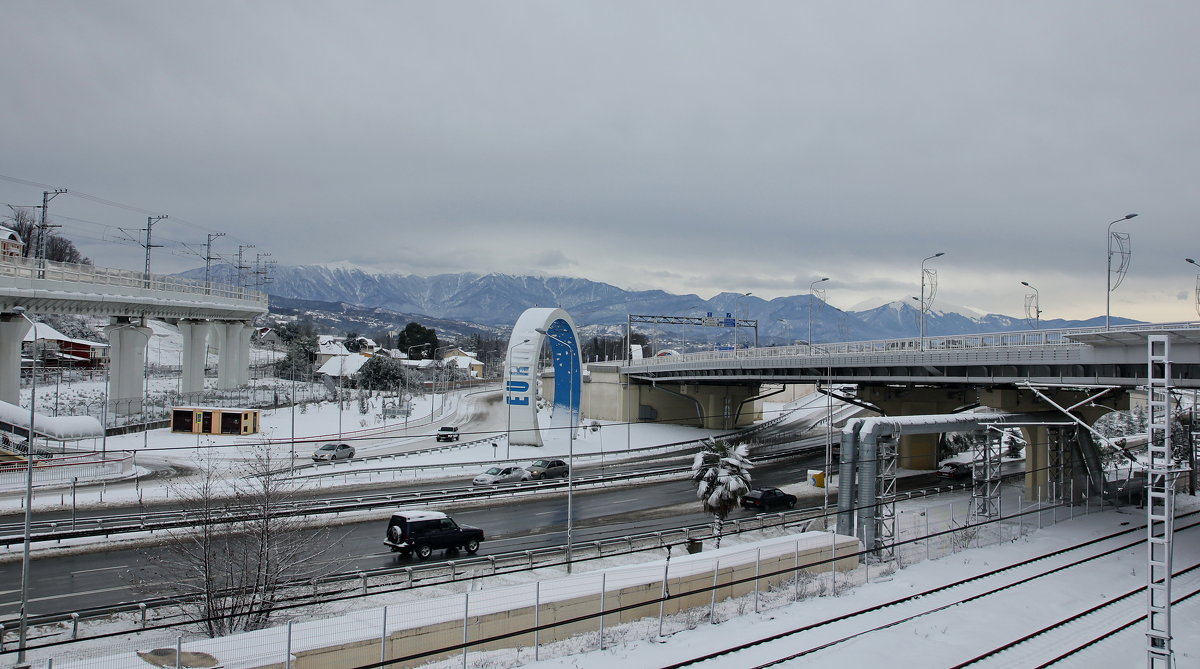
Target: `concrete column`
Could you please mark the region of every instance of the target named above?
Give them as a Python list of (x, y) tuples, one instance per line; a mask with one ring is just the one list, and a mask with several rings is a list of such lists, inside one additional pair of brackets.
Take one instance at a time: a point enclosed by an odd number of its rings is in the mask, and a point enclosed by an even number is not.
[(21, 357), (21, 349), (23, 338), (31, 328), (29, 322), (19, 314), (5, 314), (0, 317), (0, 401), (15, 405), (19, 405), (20, 389)]
[(239, 384), (243, 374), (239, 370), (243, 363), (241, 359), (241, 332), (244, 326), (241, 321), (233, 322), (217, 322), (215, 326), (219, 348), (218, 371), (218, 389), (227, 390), (235, 389)]
[(212, 327), (209, 322), (197, 320), (182, 320), (177, 324), (183, 337), (182, 366), (182, 390), (183, 394), (202, 392), (204, 383), (204, 375), (206, 364), (207, 343)]
[(251, 340), (255, 331), (250, 323), (244, 323), (238, 341), (238, 349), (240, 362), (239, 369), (239, 384), (244, 385), (250, 383), (250, 371), (249, 369), (251, 362), (249, 350)]
[(1051, 488), (1048, 484), (1052, 473), (1048, 471), (1049, 457), (1049, 446), (1048, 430), (1046, 426), (1037, 425), (1021, 427), (1022, 435), (1027, 441), (1025, 452), (1025, 488), (1024, 495), (1027, 500), (1049, 500), (1052, 496)]
[(141, 412), (144, 398), (146, 353), (149, 340), (153, 333), (151, 328), (125, 323), (113, 323), (104, 328), (110, 344), (109, 401), (116, 415), (127, 415)]

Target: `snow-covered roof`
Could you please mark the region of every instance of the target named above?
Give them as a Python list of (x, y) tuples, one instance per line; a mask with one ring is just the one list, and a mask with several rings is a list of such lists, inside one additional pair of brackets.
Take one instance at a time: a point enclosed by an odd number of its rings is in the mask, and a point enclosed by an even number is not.
[(344, 356), (349, 355), (349, 351), (344, 346), (342, 342), (337, 340), (333, 340), (323, 341), (325, 340), (319, 342), (319, 353), (327, 355)]
[(23, 339), (26, 342), (33, 342), (36, 334), (36, 339), (46, 341), (59, 341), (68, 342), (86, 345), (94, 347), (108, 347), (110, 344), (69, 337), (58, 331), (54, 328), (44, 323), (39, 322), (35, 322), (33, 327), (28, 330)]
[[(34, 413), (34, 433), (58, 441), (70, 441), (102, 437), (104, 432), (99, 420), (90, 416), (50, 416)], [(29, 426), (30, 410), (5, 402), (0, 402), (0, 422), (27, 430)]]
[(317, 370), (317, 373), (324, 374), (334, 377), (348, 377), (356, 375), (363, 365), (370, 360), (370, 357), (359, 355), (344, 355), (331, 358)]

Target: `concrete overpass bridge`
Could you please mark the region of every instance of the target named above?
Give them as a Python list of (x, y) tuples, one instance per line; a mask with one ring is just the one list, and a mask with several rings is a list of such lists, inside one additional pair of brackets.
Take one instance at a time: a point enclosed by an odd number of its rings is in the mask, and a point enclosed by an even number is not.
[[(1026, 499), (1081, 499), (1087, 493), (1106, 490), (1101, 444), (1107, 441), (1091, 427), (1104, 414), (1129, 407), (1131, 392), (1151, 385), (1151, 337), (1156, 340), (1154, 388), (1164, 384), (1173, 391), (1200, 391), (1200, 322), (1182, 322), (1124, 326), (945, 336), (702, 352), (592, 365), (584, 397), (591, 407), (605, 407), (624, 420), (667, 420), (725, 430), (755, 420), (753, 406), (766, 384), (819, 384), (835, 395), (842, 385), (854, 384), (853, 394), (842, 398), (877, 412), (882, 418), (853, 421), (840, 435), (839, 531), (849, 534), (853, 509), (858, 509), (860, 534), (868, 545), (886, 545), (896, 468), (935, 469), (938, 463), (937, 446), (942, 432), (969, 432), (974, 436), (975, 496), (981, 516), (995, 516), (1000, 484), (1000, 438), (1004, 429), (1019, 429), (1025, 441)], [(994, 411), (966, 412), (977, 407)]]
[(146, 319), (160, 319), (177, 324), (183, 334), (182, 391), (188, 393), (203, 390), (206, 348), (210, 335), (219, 348), (218, 387), (228, 390), (248, 381), (250, 320), (268, 311), (266, 294), (238, 287), (124, 270), (24, 258), (0, 257), (0, 402), (17, 405), (19, 397), (22, 340), (31, 325), (18, 311), (22, 307), (30, 314), (75, 314), (108, 317), (110, 323), (105, 329), (110, 345), (111, 366), (109, 399), (119, 411), (139, 412), (147, 347), (152, 332), (146, 325)]

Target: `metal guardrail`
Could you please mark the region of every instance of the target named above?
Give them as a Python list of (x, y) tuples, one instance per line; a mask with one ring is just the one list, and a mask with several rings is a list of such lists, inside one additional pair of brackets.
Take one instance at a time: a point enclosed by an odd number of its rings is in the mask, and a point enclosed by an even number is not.
[(2, 257), (0, 261), (0, 277), (10, 277), (17, 280), (40, 281), (52, 281), (132, 288), (238, 300), (256, 304), (266, 309), (267, 297), (265, 293), (240, 287), (196, 281), (173, 276), (153, 274), (117, 269), (20, 257)]
[(976, 334), (931, 336), (920, 338), (909, 338), (743, 349), (731, 351), (706, 351), (667, 356), (646, 358), (633, 362), (627, 362), (624, 367), (648, 368), (694, 362), (769, 359), (788, 357), (808, 357), (818, 365), (833, 357), (859, 355), (875, 356), (889, 354), (992, 350), (1014, 348), (1025, 349), (1048, 348), (1085, 348), (1090, 345), (1070, 340), (1070, 336), (1111, 332), (1138, 332), (1186, 329), (1200, 330), (1198, 322), (1175, 322), (1168, 323), (1132, 325), (1108, 328), (1097, 327)]
[[(565, 544), (548, 547), (405, 566), (339, 573), (316, 579), (297, 580), (283, 586), (289, 589), (304, 589), (308, 598), (318, 594), (317, 599), (366, 597), (397, 589), (412, 589), (441, 586), (448, 582), (463, 581), (566, 564), (568, 556)], [(633, 534), (573, 544), (569, 561), (576, 563), (678, 546), (713, 538), (711, 522), (657, 531)], [(71, 639), (78, 639), (79, 622), (126, 613), (139, 613), (139, 626), (123, 631), (134, 632), (148, 627), (156, 614), (159, 621), (181, 617), (176, 609), (192, 598), (167, 596), (107, 606), (30, 616), (28, 625), (43, 625), (71, 622)], [(728, 520), (723, 524), (722, 535), (727, 536), (809, 522), (817, 518), (836, 515), (837, 509), (808, 508), (761, 514), (746, 518)], [(896, 497), (907, 500), (966, 489), (971, 484), (953, 484), (906, 492)], [(0, 619), (0, 653), (3, 649), (3, 633), (17, 624), (17, 619)], [(171, 627), (191, 623), (182, 619), (179, 623), (159, 623), (154, 626)], [(291, 606), (303, 606), (302, 598), (297, 597)]]

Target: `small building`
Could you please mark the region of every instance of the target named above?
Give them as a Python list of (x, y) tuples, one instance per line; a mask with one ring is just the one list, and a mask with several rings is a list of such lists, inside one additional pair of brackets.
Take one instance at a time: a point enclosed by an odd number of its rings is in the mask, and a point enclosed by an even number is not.
[(203, 407), (177, 407), (172, 410), (171, 431), (175, 433), (183, 433), (221, 435), (243, 435), (254, 434), (259, 432), (260, 412), (256, 409)]
[(0, 226), (0, 257), (20, 257), (23, 255), (24, 243), (20, 235), (14, 229), (4, 226)]

